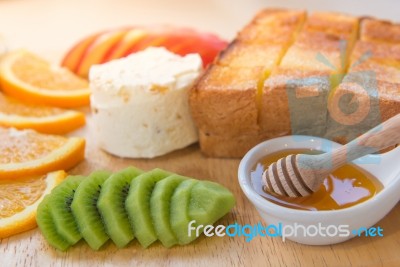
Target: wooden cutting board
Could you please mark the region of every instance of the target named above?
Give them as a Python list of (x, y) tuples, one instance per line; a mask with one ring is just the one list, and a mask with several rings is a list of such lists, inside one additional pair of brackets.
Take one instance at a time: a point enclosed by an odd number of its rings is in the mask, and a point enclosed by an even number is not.
[[(384, 237), (361, 237), (353, 239), (344, 243), (330, 246), (310, 246), (302, 245), (289, 241), (283, 242), (280, 238), (262, 237), (257, 237), (250, 242), (246, 242), (244, 237), (201, 237), (191, 244), (186, 246), (178, 246), (168, 249), (164, 248), (160, 243), (153, 244), (150, 248), (144, 249), (134, 240), (127, 248), (119, 249), (110, 241), (99, 251), (93, 251), (83, 240), (66, 252), (57, 251), (48, 245), (37, 229), (9, 238), (0, 240), (0, 266), (143, 266), (259, 266), (263, 265), (272, 266), (395, 266), (400, 264), (400, 204), (377, 225), (383, 228)], [(104, 169), (116, 171), (128, 166), (134, 166), (147, 170), (158, 167), (187, 176), (215, 181), (224, 185), (234, 193), (237, 203), (233, 210), (216, 224), (226, 225), (234, 223), (255, 225), (262, 220), (255, 209), (242, 192), (237, 180), (237, 169), (240, 161), (236, 159), (226, 159), (208, 158), (202, 155), (197, 144), (158, 158), (142, 160), (124, 159), (112, 156), (97, 148), (92, 132), (92, 121), (89, 114), (87, 126), (72, 135), (85, 136), (87, 141), (86, 160), (70, 171), (71, 174), (81, 174), (86, 175), (95, 170)]]

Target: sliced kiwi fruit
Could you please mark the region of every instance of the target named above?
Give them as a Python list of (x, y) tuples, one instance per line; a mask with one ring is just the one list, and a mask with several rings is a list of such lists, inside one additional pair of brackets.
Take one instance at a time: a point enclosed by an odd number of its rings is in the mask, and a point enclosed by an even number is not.
[(154, 187), (157, 182), (171, 175), (171, 173), (160, 169), (155, 169), (140, 175), (132, 180), (127, 199), (125, 205), (134, 234), (141, 245), (146, 248), (147, 247), (157, 240), (157, 235), (154, 228), (150, 212), (150, 198)]
[(72, 211), (78, 226), (80, 232), (82, 236), (92, 249), (97, 250), (109, 239), (109, 237), (106, 232), (101, 216), (97, 207), (97, 203), (103, 183), (110, 177), (111, 173), (106, 171), (98, 171), (94, 172), (81, 182), (75, 193), (71, 206)]
[(196, 232), (188, 233), (188, 226), (191, 221), (195, 221), (194, 226), (212, 224), (228, 212), (235, 205), (235, 199), (231, 192), (222, 186), (213, 182), (201, 181), (174, 174), (160, 169), (155, 169), (145, 173), (138, 169), (130, 167), (112, 175), (106, 171), (100, 171), (94, 172), (86, 178), (82, 176), (70, 176), (53, 190), (40, 204), (37, 211), (37, 222), (46, 240), (55, 248), (64, 251), (77, 242), (83, 237), (92, 249), (98, 250), (110, 237), (118, 247), (125, 247), (135, 236), (143, 247), (148, 247), (158, 239), (168, 248), (176, 244), (185, 245), (197, 238)]
[(188, 178), (178, 175), (172, 175), (158, 182), (157, 182), (151, 195), (150, 202), (150, 209), (151, 217), (153, 222), (154, 228), (158, 238), (165, 247), (170, 247), (178, 243), (178, 240), (175, 235), (171, 228), (170, 217), (170, 201), (173, 194), (175, 190), (179, 185), (182, 182)]
[(121, 248), (127, 245), (130, 241), (134, 239), (134, 236), (125, 207), (125, 201), (127, 197), (132, 179), (143, 173), (143, 171), (133, 167), (129, 167), (114, 174), (104, 182), (100, 194), (97, 204), (98, 209), (103, 219), (105, 230), (115, 244)]
[(171, 198), (170, 209), (170, 221), (171, 227), (174, 233), (177, 238), (180, 245), (184, 245), (189, 243), (198, 237), (196, 237), (195, 233), (188, 234), (188, 225), (192, 219), (188, 215), (191, 197), (191, 190), (199, 181), (193, 179), (189, 179), (182, 182), (175, 190)]
[(44, 237), (48, 242), (52, 246), (62, 251), (65, 251), (72, 245), (58, 233), (51, 214), (49, 207), (49, 203), (51, 200), (51, 195), (46, 195), (38, 207), (37, 212), (36, 219), (38, 226), (42, 233)]
[(55, 188), (52, 191), (51, 196), (51, 200), (48, 205), (56, 228), (57, 232), (66, 240), (72, 245), (78, 242), (82, 237), (79, 231), (78, 226), (72, 213), (71, 206), (72, 201), (76, 190), (79, 185), (85, 178), (84, 176), (69, 176)]
[(196, 220), (196, 224), (209, 225), (215, 223), (219, 219), (226, 214), (232, 209), (235, 204), (235, 199), (233, 195), (229, 190), (222, 186), (216, 183), (207, 181), (201, 181), (192, 188), (189, 209), (189, 216), (192, 220)]

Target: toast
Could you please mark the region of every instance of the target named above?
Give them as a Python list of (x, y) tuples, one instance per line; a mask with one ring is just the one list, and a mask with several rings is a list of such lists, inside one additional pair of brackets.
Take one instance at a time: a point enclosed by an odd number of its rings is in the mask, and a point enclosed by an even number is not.
[[(276, 66), (295, 37), (305, 18), (306, 13), (301, 11), (276, 10), (263, 10), (254, 18), (252, 22), (241, 31), (237, 37), (205, 72), (191, 91), (189, 99), (193, 117), (199, 129), (200, 143), (203, 152), (211, 156), (239, 156), (246, 152), (249, 146), (247, 142), (242, 141), (244, 135), (254, 137), (258, 137), (260, 130), (258, 119), (260, 101), (256, 101), (261, 93), (262, 82)], [(241, 145), (223, 147), (221, 152), (214, 153), (213, 145), (207, 143), (215, 144), (227, 139), (237, 140)]]
[(264, 83), (260, 116), (261, 132), (274, 133), (274, 136), (288, 135), (292, 133), (320, 136), (324, 135), (327, 113), (327, 99), (335, 77), (339, 77), (346, 69), (348, 60), (341, 50), (353, 46), (358, 25), (358, 19), (350, 16), (339, 15), (332, 13), (316, 13), (309, 16), (297, 39), (289, 49), (279, 65)]
[[(350, 59), (349, 70), (342, 83), (332, 90), (329, 110), (330, 114), (327, 120), (327, 130), (324, 136), (328, 138), (342, 143), (346, 143), (367, 131), (371, 128), (399, 113), (400, 112), (400, 26), (387, 22), (368, 18), (361, 21), (360, 38), (356, 43)], [(334, 105), (341, 96), (346, 102), (346, 97), (350, 104), (355, 96), (359, 105), (356, 111), (352, 110), (351, 105)]]
[(190, 102), (192, 114), (199, 131), (201, 149), (206, 155), (220, 157), (241, 157), (252, 147), (260, 142), (274, 137), (291, 134), (300, 134), (320, 136), (342, 142), (346, 142), (386, 119), (400, 112), (400, 25), (369, 18), (361, 18), (337, 13), (317, 12), (306, 16), (305, 11), (291, 10), (267, 9), (258, 13), (253, 20), (240, 31), (237, 36), (206, 71), (190, 92)]

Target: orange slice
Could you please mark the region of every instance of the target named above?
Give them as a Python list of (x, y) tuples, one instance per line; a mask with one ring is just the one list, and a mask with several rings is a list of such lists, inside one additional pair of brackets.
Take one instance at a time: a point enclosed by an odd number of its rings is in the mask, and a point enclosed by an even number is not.
[(87, 81), (77, 76), (66, 68), (52, 65), (43, 59), (31, 53), (24, 50), (18, 50), (8, 54), (1, 60), (0, 69), (0, 84), (2, 89), (11, 96), (26, 102), (47, 105), (62, 107), (75, 107), (89, 105), (90, 90)]
[(14, 127), (18, 129), (33, 129), (39, 132), (50, 134), (64, 134), (85, 125), (85, 115), (81, 112), (71, 110), (67, 110), (53, 107), (33, 105), (34, 104), (25, 104), (15, 99), (6, 96), (0, 93), (0, 126), (10, 127)]
[(0, 180), (0, 239), (4, 238), (32, 229), (36, 227), (36, 211), (39, 204), (46, 195), (67, 176), (64, 171), (57, 171), (41, 176), (12, 180)]
[(0, 128), (0, 180), (5, 179), (14, 179), (28, 176), (41, 174), (57, 170), (66, 170), (71, 168), (84, 159), (85, 139), (76, 137), (68, 138), (62, 136), (42, 134), (36, 132), (32, 130), (25, 130), (21, 131), (13, 128)]

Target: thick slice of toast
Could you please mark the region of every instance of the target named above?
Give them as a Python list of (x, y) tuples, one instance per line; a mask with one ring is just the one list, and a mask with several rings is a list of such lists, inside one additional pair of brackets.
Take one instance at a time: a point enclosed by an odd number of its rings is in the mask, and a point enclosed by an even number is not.
[(278, 68), (280, 69), (291, 70), (301, 70), (302, 72), (313, 71), (331, 72), (336, 71), (341, 71), (342, 68), (340, 50), (341, 44), (340, 39), (328, 35), (322, 32), (308, 33), (310, 32), (303, 32), (299, 34), (299, 38), (287, 52)]
[(277, 44), (247, 44), (240, 40), (236, 40), (231, 43), (221, 54), (218, 60), (217, 64), (223, 66), (227, 66), (235, 68), (243, 68), (262, 67), (264, 71), (270, 72), (279, 62), (285, 52), (281, 45)]
[(387, 21), (369, 18), (362, 20), (360, 34), (360, 41), (388, 43), (400, 44), (400, 29), (399, 24), (395, 24), (391, 22)]
[[(322, 135), (325, 128), (326, 113), (327, 113), (326, 103), (327, 95), (330, 89), (330, 85), (329, 74), (317, 71), (302, 71), (278, 69), (272, 73), (270, 78), (265, 81), (262, 102), (262, 113), (260, 114), (261, 134), (267, 136), (275, 136), (290, 135), (294, 130), (298, 134), (305, 134)], [(318, 110), (317, 114), (314, 110)]]
[(199, 138), (201, 151), (207, 156), (216, 157), (221, 157), (236, 158), (241, 157), (251, 148), (263, 141), (275, 137), (274, 135), (268, 136), (263, 136), (258, 133), (244, 133), (240, 135), (233, 137), (228, 137), (224, 135), (216, 135), (205, 133), (199, 130)]
[(289, 46), (293, 40), (293, 38), (303, 24), (307, 14), (303, 11), (279, 9), (266, 9), (259, 12), (252, 21), (241, 30), (238, 34), (237, 39), (245, 43), (258, 44), (279, 44)]
[(341, 39), (355, 39), (357, 35), (357, 31), (358, 25), (355, 20), (358, 20), (353, 16), (351, 16), (339, 13), (331, 12), (316, 12), (309, 16), (303, 30), (309, 32), (323, 32), (329, 35), (338, 37)]
[(327, 13), (315, 13), (310, 15), (296, 41), (289, 49), (278, 67), (265, 82), (263, 91), (260, 118), (261, 132), (276, 133), (276, 136), (287, 135), (292, 133), (322, 136), (326, 128), (326, 118), (328, 113), (327, 104), (328, 95), (332, 86), (340, 81), (343, 73), (347, 67), (348, 58), (345, 43), (352, 48), (358, 25), (358, 19), (354, 17)]
[(221, 157), (241, 157), (252, 147), (263, 140), (287, 134), (302, 134), (322, 136), (341, 142), (346, 142), (374, 126), (378, 123), (400, 113), (400, 25), (368, 18), (361, 19), (351, 16), (334, 13), (320, 12), (311, 14), (304, 23), (305, 12), (271, 9), (261, 11), (240, 33), (237, 37), (206, 72), (191, 92), (190, 101), (193, 115), (200, 132), (200, 146), (205, 155)]
[(367, 54), (360, 54), (360, 57), (356, 58), (352, 61), (352, 65), (349, 70), (349, 72), (373, 71), (376, 79), (380, 81), (395, 83), (400, 83), (400, 60), (394, 60), (395, 57), (387, 58), (388, 59), (380, 58), (377, 59), (372, 57), (368, 59), (363, 59), (363, 55), (369, 55)]
[(390, 43), (362, 41), (361, 40), (356, 43), (351, 57), (351, 61), (350, 68), (358, 67), (356, 66), (358, 65), (374, 63), (378, 65), (391, 66), (400, 69), (400, 40), (398, 44), (394, 43)]
[(213, 64), (206, 71), (190, 94), (190, 103), (193, 117), (197, 124), (200, 131), (212, 135), (219, 135), (224, 134), (227, 136), (236, 136), (245, 133), (254, 132), (258, 132), (257, 117), (257, 110), (255, 98), (259, 78), (262, 74), (262, 67), (244, 68), (236, 68), (217, 65)]
[[(258, 121), (260, 100), (259, 100), (261, 83), (276, 66), (291, 43), (305, 18), (305, 11), (268, 10), (260, 12), (252, 22), (239, 34), (237, 39), (226, 49), (206, 71), (191, 91), (189, 99), (193, 117), (200, 131), (202, 151), (207, 151), (216, 143), (223, 142), (215, 140), (230, 140), (233, 144), (237, 140), (237, 146), (234, 150), (244, 152), (249, 148), (248, 142), (242, 142), (242, 135), (258, 137), (260, 131)], [(208, 155), (217, 156), (231, 156), (231, 152), (214, 150)]]
[(360, 36), (361, 40), (357, 41), (352, 54), (349, 70), (342, 83), (330, 92), (329, 111), (330, 115), (327, 122), (327, 132), (325, 136), (329, 138), (343, 143), (347, 142), (384, 121), (400, 112), (400, 25), (393, 24), (389, 22), (369, 19), (364, 19), (361, 23)]

